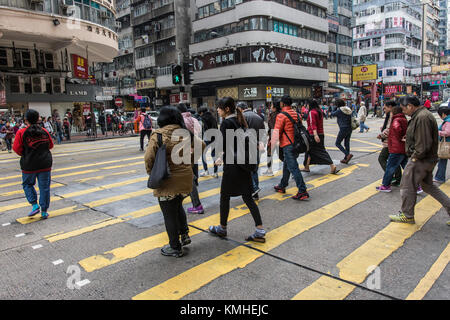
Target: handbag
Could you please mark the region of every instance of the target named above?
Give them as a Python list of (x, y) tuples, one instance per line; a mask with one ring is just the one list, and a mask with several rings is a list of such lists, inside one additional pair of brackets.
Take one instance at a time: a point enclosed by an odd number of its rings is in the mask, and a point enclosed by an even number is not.
[(351, 121), (351, 126), (352, 130), (353, 130), (357, 129), (360, 125), (359, 120), (358, 122), (357, 118), (352, 116)]
[(450, 159), (450, 142), (447, 142), (446, 139), (444, 139), (438, 143), (438, 157), (441, 159)]
[(158, 133), (157, 132), (158, 148), (155, 158), (154, 164), (152, 169), (147, 183), (147, 187), (151, 189), (156, 189), (160, 187), (164, 180), (170, 177), (170, 171), (167, 159), (166, 149), (166, 145), (162, 141), (162, 134)]

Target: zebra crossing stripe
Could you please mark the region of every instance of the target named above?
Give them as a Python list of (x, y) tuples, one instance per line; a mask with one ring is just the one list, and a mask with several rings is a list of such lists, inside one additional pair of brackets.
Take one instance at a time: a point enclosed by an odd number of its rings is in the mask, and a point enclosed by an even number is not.
[[(404, 242), (422, 228), (425, 223), (441, 208), (440, 204), (429, 195), (415, 205), (415, 218), (416, 224), (408, 224), (392, 222), (336, 265), (340, 272), (339, 277), (355, 283), (362, 283), (368, 275), (367, 271), (369, 267), (378, 265), (404, 244)], [(316, 300), (320, 299), (341, 300), (346, 298), (356, 287), (327, 277), (322, 277), (293, 297), (296, 300)], [(441, 185), (441, 188), (446, 194), (450, 194), (450, 184)]]
[[(87, 272), (91, 272), (119, 262), (125, 260), (133, 258), (151, 250), (161, 247), (168, 242), (167, 234), (165, 232), (133, 242), (127, 245), (112, 250), (99, 255), (89, 257), (78, 262)], [(323, 185), (337, 180), (346, 177), (356, 170), (360, 166), (354, 165), (343, 169), (341, 175), (334, 175), (330, 174), (306, 182), (311, 186), (310, 190), (317, 188)], [(215, 214), (198, 220), (190, 224), (196, 227), (205, 229), (210, 225), (217, 223), (219, 219), (219, 214)], [(230, 210), (229, 221), (239, 218), (250, 212), (244, 203)], [(259, 200), (269, 199), (282, 201), (286, 199), (285, 195), (278, 193), (274, 193), (262, 198)], [(190, 232), (191, 237), (202, 232), (194, 228)], [(287, 193), (295, 194), (296, 187), (286, 190)]]
[(133, 297), (132, 300), (169, 300), (180, 299), (204, 286), (214, 280), (239, 268), (243, 268), (257, 259), (263, 256), (265, 252), (272, 250), (291, 239), (329, 220), (352, 207), (368, 199), (377, 193), (375, 187), (379, 185), (380, 181), (377, 181), (365, 187), (356, 191), (290, 222), (271, 231), (266, 234), (266, 241), (264, 244), (256, 243), (248, 243), (246, 244), (262, 251), (253, 250), (244, 246), (240, 246), (188, 270), (164, 282)]

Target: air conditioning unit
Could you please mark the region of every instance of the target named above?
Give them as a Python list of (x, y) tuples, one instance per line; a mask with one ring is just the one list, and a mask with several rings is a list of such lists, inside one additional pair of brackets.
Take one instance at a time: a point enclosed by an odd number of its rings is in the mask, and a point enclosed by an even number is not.
[(45, 93), (46, 89), (46, 81), (45, 77), (37, 76), (33, 77), (31, 77), (31, 79), (32, 93), (36, 93), (38, 94)]
[(117, 28), (121, 28), (122, 27), (122, 23), (120, 21), (116, 21), (115, 24)]
[(79, 7), (72, 5), (71, 5), (67, 7), (66, 11), (66, 15), (73, 18), (80, 19), (81, 19), (81, 11)]
[(64, 93), (65, 89), (65, 79), (63, 78), (52, 78), (52, 90), (53, 94), (60, 94)]
[(60, 6), (63, 8), (68, 8), (68, 7), (73, 5), (73, 0), (67, 1), (69, 0), (60, 0)]
[(10, 88), (11, 93), (19, 93), (24, 94), (25, 92), (25, 82), (23, 77), (19, 76), (9, 76)]

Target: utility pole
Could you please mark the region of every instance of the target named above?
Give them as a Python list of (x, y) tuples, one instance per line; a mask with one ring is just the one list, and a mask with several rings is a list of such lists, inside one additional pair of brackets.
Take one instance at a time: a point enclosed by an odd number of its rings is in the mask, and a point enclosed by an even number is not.
[(423, 79), (424, 61), (424, 57), (425, 37), (425, 7), (426, 3), (422, 3), (422, 37), (421, 64), (421, 76), (420, 91), (422, 102), (423, 100)]

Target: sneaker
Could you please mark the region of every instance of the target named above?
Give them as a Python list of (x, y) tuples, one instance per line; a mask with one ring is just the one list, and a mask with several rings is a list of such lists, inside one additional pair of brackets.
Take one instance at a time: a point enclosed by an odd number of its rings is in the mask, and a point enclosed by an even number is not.
[(398, 180), (394, 178), (393, 180), (392, 178), (391, 185), (392, 186), (396, 186), (396, 187), (400, 186), (401, 182), (401, 181), (399, 178)]
[(423, 188), (422, 190), (421, 186), (418, 186), (417, 190), (417, 194), (419, 194), (423, 193)]
[(192, 207), (187, 209), (187, 212), (193, 214), (203, 214), (204, 212), (204, 210), (201, 204), (200, 206), (196, 207)]
[(263, 233), (256, 231), (251, 235), (249, 236), (244, 240), (248, 241), (252, 241), (261, 243), (265, 243), (266, 242), (265, 235), (265, 230), (264, 233)]
[(282, 193), (286, 193), (286, 189), (277, 185), (278, 186), (274, 186), (274, 188), (277, 192)]
[(213, 177), (217, 179), (218, 177), (219, 179), (219, 177), (218, 173), (214, 173), (213, 176)]
[(302, 193), (299, 192), (294, 196), (291, 198), (293, 199), (302, 201), (309, 200), (310, 197), (308, 193), (306, 191)]
[(383, 192), (390, 192), (392, 191), (390, 186), (386, 186), (382, 185), (378, 187), (376, 187), (377, 192), (378, 191)]
[(189, 245), (191, 243), (191, 239), (187, 233), (185, 234), (183, 234), (179, 237), (181, 237), (181, 245), (184, 246)]
[(178, 250), (174, 249), (168, 245), (167, 245), (162, 248), (161, 249), (161, 254), (165, 256), (181, 257), (183, 256), (183, 252), (182, 249)]
[(201, 173), (200, 172), (200, 177), (202, 177), (209, 176), (209, 174), (210, 176), (209, 171), (205, 171)]
[(208, 231), (220, 237), (226, 237), (227, 235), (227, 230), (222, 228), (223, 227), (219, 225), (217, 226), (210, 226)]
[(262, 174), (265, 176), (274, 176), (273, 171), (270, 169), (269, 169)]
[(49, 216), (50, 215), (46, 212), (42, 212), (41, 215), (41, 219), (47, 219)]
[(435, 179), (433, 179), (433, 182), (435, 182), (439, 184), (442, 184), (446, 181), (442, 181)]
[(28, 215), (28, 217), (30, 217), (34, 216), (39, 213), (40, 213), (40, 206), (36, 204), (34, 206), (33, 204), (32, 210)]
[(389, 219), (390, 217), (391, 221), (396, 222), (404, 223), (415, 224), (415, 222), (414, 218), (407, 218), (402, 212), (398, 212), (400, 213), (396, 215), (389, 215)]

